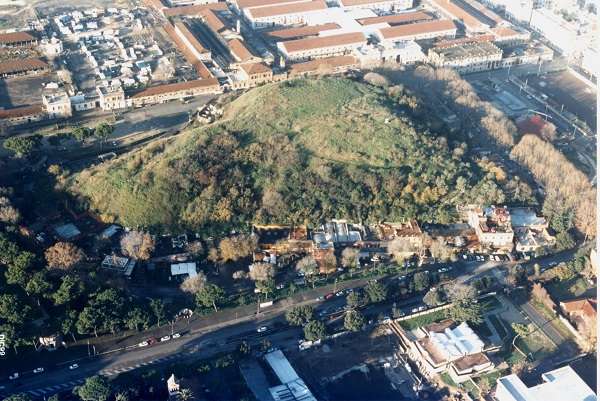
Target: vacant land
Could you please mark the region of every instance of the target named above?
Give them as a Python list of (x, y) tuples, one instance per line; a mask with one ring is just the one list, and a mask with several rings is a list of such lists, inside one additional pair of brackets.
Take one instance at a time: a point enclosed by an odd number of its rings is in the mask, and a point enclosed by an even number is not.
[(137, 152), (80, 173), (72, 179), (70, 189), (107, 219), (118, 218), (125, 226), (165, 230), (190, 229), (218, 233), (247, 227), (252, 223), (307, 223), (335, 217), (363, 221), (398, 220), (415, 217), (423, 221), (447, 223), (454, 218), (456, 204), (473, 202), (486, 204), (501, 201), (504, 195), (492, 176), (486, 175), (462, 153), (451, 148), (445, 138), (439, 138), (428, 132), (417, 131), (398, 103), (385, 90), (346, 79), (331, 78), (297, 80), (255, 88), (226, 105), (224, 118), (211, 126), (193, 129), (168, 142), (155, 143)]

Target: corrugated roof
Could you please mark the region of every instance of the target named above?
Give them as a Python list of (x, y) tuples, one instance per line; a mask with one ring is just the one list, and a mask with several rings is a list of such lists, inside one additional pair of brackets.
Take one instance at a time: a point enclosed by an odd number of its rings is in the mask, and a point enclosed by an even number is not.
[(182, 91), (202, 87), (206, 87), (215, 85), (219, 86), (217, 78), (210, 78), (208, 79), (201, 79), (177, 83), (160, 85), (148, 88), (132, 96), (132, 98), (139, 98), (153, 96), (168, 93)]
[(459, 6), (455, 4), (449, 0), (430, 0), (433, 4), (442, 9), (459, 21), (469, 29), (474, 30), (482, 29), (486, 26), (475, 17)]
[(0, 119), (6, 119), (13, 118), (22, 117), (39, 114), (43, 112), (43, 109), (41, 105), (34, 105), (32, 106), (25, 106), (8, 109), (2, 110), (0, 108)]
[(267, 36), (280, 40), (287, 40), (291, 39), (318, 35), (320, 32), (328, 30), (339, 29), (340, 25), (331, 21), (330, 23), (292, 28), (281, 29), (273, 31), (266, 33)]
[(281, 15), (294, 14), (312, 11), (316, 11), (326, 9), (327, 7), (326, 3), (322, 0), (314, 0), (314, 1), (299, 3), (295, 3), (254, 8), (246, 9), (252, 18), (262, 18)]
[(299, 52), (312, 49), (323, 48), (344, 45), (355, 44), (364, 42), (365, 38), (363, 34), (359, 32), (354, 32), (350, 33), (347, 33), (322, 37), (300, 39), (284, 42), (282, 44), (288, 53)]
[(369, 25), (381, 23), (387, 23), (391, 25), (400, 25), (400, 24), (433, 19), (433, 17), (427, 13), (422, 11), (415, 11), (417, 12), (412, 12), (374, 17), (361, 18), (356, 20), (362, 25)]
[(15, 59), (0, 63), (0, 74), (7, 74), (23, 72), (33, 70), (45, 69), (50, 67), (46, 63), (39, 59), (33, 58), (26, 58), (24, 59)]
[(323, 58), (316, 59), (306, 62), (293, 64), (290, 68), (290, 75), (302, 74), (308, 72), (317, 71), (321, 68), (333, 68), (345, 66), (351, 66), (359, 64), (354, 56), (336, 56), (335, 57)]
[(181, 22), (176, 22), (175, 27), (179, 29), (179, 31), (191, 45), (195, 50), (202, 54), (208, 52), (208, 50), (202, 46), (202, 45), (189, 29), (185, 23)]
[(27, 32), (22, 31), (20, 32), (4, 33), (0, 34), (0, 44), (7, 45), (23, 42), (27, 42), (36, 40), (37, 39)]
[(271, 70), (268, 66), (263, 63), (253, 63), (249, 64), (244, 64), (240, 67), (249, 75), (259, 74), (271, 72)]
[(441, 32), (457, 28), (451, 20), (436, 20), (434, 21), (430, 21), (397, 26), (380, 29), (382, 36), (386, 39), (398, 38), (433, 32)]
[(308, 2), (312, 0), (237, 0), (236, 3), (240, 9), (247, 8), (262, 7), (267, 6), (280, 5), (288, 3)]
[(236, 38), (229, 41), (228, 45), (231, 52), (237, 60), (239, 62), (243, 62), (251, 60), (254, 56), (247, 48), (243, 42)]

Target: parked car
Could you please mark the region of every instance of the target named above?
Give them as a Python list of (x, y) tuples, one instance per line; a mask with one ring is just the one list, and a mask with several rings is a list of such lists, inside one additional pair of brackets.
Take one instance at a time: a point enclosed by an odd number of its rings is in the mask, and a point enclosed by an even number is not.
[(9, 380), (15, 380), (19, 378), (19, 373), (16, 372), (14, 373), (13, 374), (9, 376)]
[(44, 372), (44, 368), (42, 367), (37, 367), (39, 368), (35, 368), (33, 371), (34, 374), (42, 373)]
[(74, 370), (78, 368), (79, 366), (79, 365), (75, 363), (76, 364), (73, 364), (69, 366), (69, 370)]
[(262, 333), (267, 331), (268, 329), (268, 327), (266, 326), (262, 326), (258, 328), (257, 331), (258, 333)]
[(392, 320), (389, 316), (384, 316), (382, 320), (382, 323), (385, 324), (389, 324), (393, 321)]
[(333, 293), (329, 293), (325, 295), (325, 299), (327, 300), (332, 298), (336, 295)]
[(339, 297), (344, 295), (344, 291), (342, 290), (340, 291), (339, 291), (335, 294), (338, 298)]
[(146, 340), (148, 344), (149, 345), (153, 345), (157, 343), (158, 341), (155, 337), (151, 337)]
[(181, 334), (179, 333), (175, 333), (172, 335), (172, 339), (180, 338), (181, 336)]
[(145, 347), (149, 345), (150, 344), (146, 341), (142, 341), (144, 342), (140, 342), (138, 345), (138, 347)]
[(171, 336), (167, 335), (168, 336), (164, 336), (160, 338), (161, 343), (162, 342), (169, 341), (171, 338)]

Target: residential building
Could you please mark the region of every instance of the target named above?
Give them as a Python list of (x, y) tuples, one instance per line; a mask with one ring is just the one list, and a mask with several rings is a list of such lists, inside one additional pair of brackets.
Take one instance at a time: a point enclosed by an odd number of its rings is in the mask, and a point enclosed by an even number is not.
[(390, 13), (411, 8), (414, 0), (337, 0), (338, 5), (346, 10), (359, 9), (364, 9), (375, 10), (386, 13)]
[(514, 232), (512, 228), (510, 212), (506, 207), (498, 207), (492, 206), (487, 208), (475, 207), (467, 211), (467, 216), (469, 225), (474, 228), (478, 239), (481, 245), (485, 247), (491, 247), (500, 250), (505, 250), (510, 251), (513, 247)]
[(0, 62), (0, 78), (8, 78), (16, 76), (41, 74), (50, 71), (50, 67), (46, 63), (39, 59), (35, 58), (26, 58), (24, 59), (14, 59), (2, 62)]
[(413, 12), (408, 12), (397, 14), (392, 14), (379, 16), (360, 18), (356, 20), (359, 24), (366, 26), (385, 23), (391, 26), (400, 25), (418, 22), (433, 20), (435, 18), (430, 14), (423, 11), (415, 11)]
[(436, 67), (451, 68), (461, 73), (465, 73), (489, 70), (494, 69), (499, 67), (502, 56), (502, 49), (489, 42), (477, 42), (460, 45), (444, 47), (434, 47), (429, 50), (429, 62)]
[(264, 29), (279, 26), (287, 26), (297, 24), (302, 24), (306, 22), (306, 14), (309, 13), (327, 9), (327, 4), (322, 0), (312, 0), (314, 1), (280, 4), (269, 6), (250, 8), (243, 8), (243, 14), (253, 29)]
[(173, 100), (197, 96), (210, 93), (221, 93), (221, 88), (216, 78), (210, 78), (208, 79), (199, 79), (185, 82), (181, 82), (169, 84), (159, 85), (145, 89), (131, 96), (131, 100), (134, 107), (141, 107), (145, 105), (164, 103)]
[(382, 28), (376, 33), (382, 43), (389, 44), (393, 42), (415, 40), (430, 39), (440, 37), (455, 37), (456, 33), (456, 27), (452, 21), (448, 20), (436, 20), (432, 21), (427, 21), (389, 27)]
[(72, 107), (70, 98), (64, 89), (44, 89), (42, 96), (42, 102), (44, 110), (49, 118), (53, 119), (60, 118), (68, 118), (72, 116)]
[(337, 56), (349, 54), (366, 42), (365, 36), (359, 32), (352, 32), (325, 36), (321, 36), (313, 38), (306, 38), (287, 41), (277, 43), (278, 50), (286, 60), (295, 61), (302, 61), (316, 58)]
[(423, 233), (417, 221), (415, 220), (409, 220), (405, 222), (384, 222), (376, 225), (373, 230), (377, 239), (383, 242), (390, 242), (396, 240), (403, 240), (410, 244), (416, 251), (423, 246)]
[(408, 356), (414, 361), (422, 372), (429, 376), (433, 376), (444, 372), (448, 373), (453, 380), (458, 383), (466, 381), (473, 375), (487, 372), (493, 369), (494, 365), (485, 353), (491, 351), (465, 321), (459, 324), (451, 320), (445, 320), (438, 323), (433, 323), (417, 329), (415, 333), (403, 330), (399, 325), (394, 325), (394, 329), (399, 336), (402, 344), (406, 348)]
[(418, 44), (413, 41), (398, 41), (394, 42), (384, 42), (377, 44), (361, 46), (354, 53), (359, 60), (361, 67), (368, 68), (386, 63), (409, 64), (425, 61), (427, 58)]
[(549, 226), (547, 219), (542, 216), (538, 216), (534, 210), (530, 208), (511, 208), (510, 211), (512, 228), (515, 234), (516, 246), (516, 251), (521, 252), (535, 252), (541, 249), (549, 247), (554, 245), (556, 241), (555, 237), (551, 236), (547, 230)]
[(40, 121), (46, 118), (46, 114), (41, 105), (33, 105), (31, 106), (24, 106), (7, 109), (0, 109), (0, 128), (5, 129), (5, 128)]
[(40, 43), (40, 47), (47, 58), (52, 59), (60, 55), (63, 51), (63, 42), (59, 39), (55, 37), (50, 38), (52, 39), (43, 39)]
[(79, 93), (74, 96), (70, 97), (71, 104), (75, 111), (84, 111), (94, 109), (97, 107), (98, 96), (91, 96), (81, 93)]
[(270, 387), (269, 391), (274, 401), (315, 401), (317, 400), (305, 383), (298, 375), (281, 350), (275, 350), (267, 353), (265, 356), (266, 361), (281, 384), (276, 386)]
[(596, 333), (597, 323), (597, 298), (586, 298), (583, 299), (559, 302), (560, 308), (583, 338), (588, 338), (590, 333)]
[(29, 33), (24, 31), (16, 32), (4, 33), (0, 34), (0, 48), (8, 48), (31, 47), (37, 45), (38, 41), (34, 36)]
[(501, 401), (596, 401), (597, 397), (593, 390), (583, 381), (571, 367), (567, 366), (547, 372), (541, 375), (543, 382), (535, 386), (527, 387), (517, 375), (513, 374), (498, 379), (495, 394), (495, 400)]
[(195, 277), (198, 275), (195, 262), (188, 262), (184, 263), (171, 264), (170, 268), (171, 276), (176, 276), (187, 275), (187, 277)]
[(127, 103), (125, 98), (125, 94), (123, 88), (119, 85), (108, 85), (104, 86), (98, 86), (96, 89), (98, 95), (99, 105), (102, 110), (107, 111), (122, 109), (127, 107)]

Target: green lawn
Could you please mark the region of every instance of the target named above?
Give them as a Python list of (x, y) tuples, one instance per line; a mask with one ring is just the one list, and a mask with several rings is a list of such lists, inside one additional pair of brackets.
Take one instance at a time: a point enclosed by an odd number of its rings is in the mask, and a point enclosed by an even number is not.
[(589, 286), (583, 278), (579, 276), (577, 276), (570, 279), (561, 281), (555, 281), (548, 283), (545, 287), (552, 297), (557, 303), (561, 301), (585, 296), (586, 292), (589, 292)]
[(545, 319), (549, 321), (552, 326), (556, 329), (566, 338), (572, 338), (572, 333), (565, 326), (557, 317), (555, 313), (554, 313), (544, 305), (532, 299), (531, 303), (537, 311), (541, 313)]
[(400, 321), (400, 325), (407, 330), (411, 330), (422, 326), (441, 321), (446, 319), (445, 310), (439, 310), (427, 314), (412, 318)]

